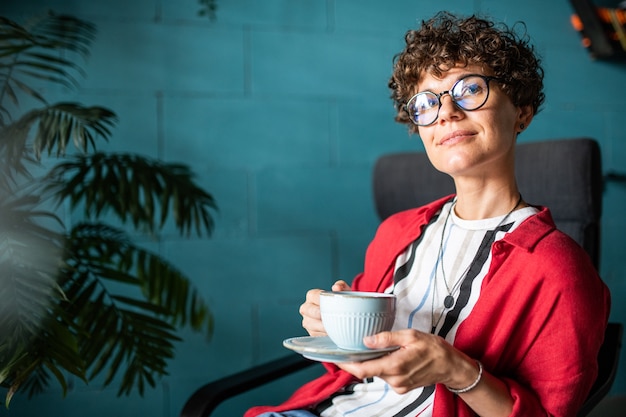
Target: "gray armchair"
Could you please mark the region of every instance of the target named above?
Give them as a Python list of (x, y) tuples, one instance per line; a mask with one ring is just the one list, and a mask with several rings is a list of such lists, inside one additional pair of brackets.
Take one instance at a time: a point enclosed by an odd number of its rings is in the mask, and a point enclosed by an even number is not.
[[(558, 228), (568, 234), (586, 249), (595, 266), (599, 267), (600, 221), (602, 209), (602, 191), (603, 185), (600, 152), (597, 142), (586, 138), (575, 138), (519, 144), (516, 155), (516, 170), (519, 187), (527, 203), (549, 206)], [(378, 216), (383, 219), (396, 212), (421, 205), (453, 192), (453, 184), (450, 177), (435, 170), (424, 154), (415, 152), (386, 155), (379, 158), (374, 168), (373, 179), (374, 200)], [(207, 417), (222, 401), (307, 367), (315, 363), (294, 354), (290, 354), (282, 358), (207, 384), (200, 388), (187, 400), (180, 417)], [(609, 323), (599, 355), (599, 375), (578, 416), (586, 416), (610, 390), (616, 375), (623, 331), (621, 323)]]

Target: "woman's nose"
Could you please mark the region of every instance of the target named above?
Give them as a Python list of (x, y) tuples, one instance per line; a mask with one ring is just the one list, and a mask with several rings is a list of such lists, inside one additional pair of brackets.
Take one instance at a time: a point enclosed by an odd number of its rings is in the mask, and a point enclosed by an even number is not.
[(450, 120), (455, 120), (464, 116), (464, 111), (457, 106), (452, 98), (448, 92), (440, 97), (440, 106), (439, 113), (438, 117), (439, 121)]

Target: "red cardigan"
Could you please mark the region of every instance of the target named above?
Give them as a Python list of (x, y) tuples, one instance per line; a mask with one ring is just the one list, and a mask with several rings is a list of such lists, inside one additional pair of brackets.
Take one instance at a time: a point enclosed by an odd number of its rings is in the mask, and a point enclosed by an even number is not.
[[(454, 343), (455, 347), (483, 363), (486, 370), (505, 382), (514, 401), (513, 417), (574, 416), (584, 401), (597, 375), (597, 356), (608, 319), (610, 304), (609, 291), (598, 275), (585, 251), (569, 237), (557, 230), (548, 208), (540, 208), (540, 212), (524, 221), (519, 227), (492, 245), (492, 263), (483, 283), (480, 297), (470, 315), (459, 326)], [(366, 253), (364, 272), (354, 279), (353, 288), (362, 291), (382, 291), (391, 285), (396, 257), (421, 234), (423, 228), (449, 198), (447, 197), (422, 207), (395, 214), (381, 224)], [(304, 409), (326, 398), (356, 379), (332, 364), (324, 364), (328, 372), (298, 389), (287, 401), (278, 406), (258, 406), (247, 411), (244, 417), (253, 417), (263, 412)], [(459, 398), (438, 384), (436, 389), (433, 417), (475, 416), (472, 410)]]

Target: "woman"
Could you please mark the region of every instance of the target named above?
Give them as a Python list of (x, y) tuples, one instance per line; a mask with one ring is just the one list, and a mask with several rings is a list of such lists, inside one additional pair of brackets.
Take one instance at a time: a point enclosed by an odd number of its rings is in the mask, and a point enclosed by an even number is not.
[[(432, 165), (453, 177), (457, 193), (423, 207), (396, 214), (382, 223), (367, 252), (364, 272), (354, 279), (352, 290), (392, 292), (397, 295), (398, 309), (394, 329), (364, 340), (369, 348), (401, 347), (397, 350), (379, 358), (359, 363), (325, 364), (328, 373), (299, 389), (283, 406), (250, 409), (246, 416), (519, 416), (575, 416), (598, 374), (596, 359), (609, 314), (609, 294), (583, 249), (556, 228), (547, 208), (530, 206), (523, 199), (514, 176), (514, 157), (517, 135), (527, 128), (543, 102), (543, 71), (531, 45), (512, 30), (476, 17), (464, 19), (442, 12), (406, 35), (406, 47), (396, 58), (390, 86), (397, 111), (396, 119), (420, 135)], [(319, 316), (319, 290), (310, 290), (300, 310), (305, 328), (313, 336), (326, 334)], [(332, 290), (350, 290), (346, 282), (338, 281)]]

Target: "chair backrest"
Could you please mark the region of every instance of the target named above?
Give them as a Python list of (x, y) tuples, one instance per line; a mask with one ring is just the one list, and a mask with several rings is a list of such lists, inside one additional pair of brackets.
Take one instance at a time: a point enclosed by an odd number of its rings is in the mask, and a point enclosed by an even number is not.
[[(517, 145), (515, 166), (519, 189), (525, 201), (531, 204), (548, 206), (559, 229), (569, 235), (587, 250), (597, 269), (599, 265), (599, 243), (600, 219), (602, 208), (602, 171), (599, 145), (595, 140), (587, 138), (575, 138), (534, 142)], [(379, 158), (374, 167), (373, 184), (375, 204), (379, 217), (383, 219), (398, 211), (422, 205), (454, 192), (454, 184), (449, 176), (438, 171), (431, 165), (425, 153), (414, 152), (385, 155)]]

